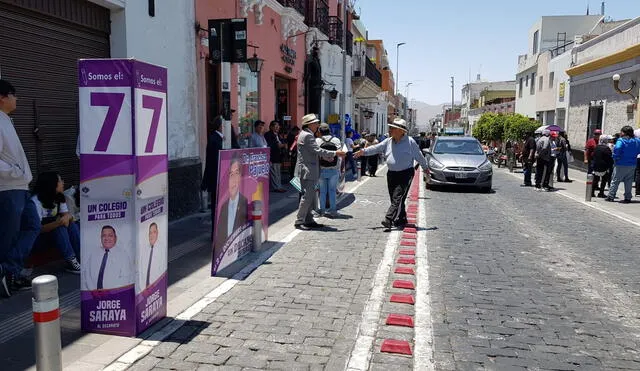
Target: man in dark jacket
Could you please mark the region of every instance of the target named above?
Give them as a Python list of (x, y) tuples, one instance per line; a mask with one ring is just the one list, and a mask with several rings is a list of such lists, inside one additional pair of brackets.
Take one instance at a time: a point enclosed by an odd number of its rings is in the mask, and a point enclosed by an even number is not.
[(215, 216), (217, 193), (218, 173), (219, 151), (223, 149), (223, 135), (221, 131), (222, 120), (215, 119), (211, 126), (211, 132), (208, 137), (206, 151), (206, 157), (205, 168), (202, 181), (201, 188), (202, 191), (206, 191), (210, 192), (211, 208), (212, 232), (211, 237), (213, 241), (213, 227), (215, 224)]
[(535, 160), (536, 146), (536, 142), (533, 136), (532, 132), (527, 133), (522, 154), (522, 161), (524, 165), (523, 173), (524, 175), (524, 184), (521, 186), (528, 187), (533, 186), (531, 178), (532, 176), (533, 164)]

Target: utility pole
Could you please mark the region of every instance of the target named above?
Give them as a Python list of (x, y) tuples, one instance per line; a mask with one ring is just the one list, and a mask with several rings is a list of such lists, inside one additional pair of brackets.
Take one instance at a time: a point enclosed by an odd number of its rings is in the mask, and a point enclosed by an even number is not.
[(342, 47), (343, 60), (342, 61), (342, 74), (343, 78), (342, 85), (342, 90), (340, 102), (340, 109), (339, 107), (340, 114), (341, 130), (340, 134), (343, 141), (346, 139), (346, 135), (345, 131), (346, 127), (346, 101), (347, 79), (351, 79), (347, 75), (347, 53), (346, 49), (347, 41), (347, 31), (349, 30), (348, 13), (347, 7), (348, 7), (347, 1), (343, 1), (343, 24)]
[(452, 95), (450, 117), (450, 121), (452, 120), (454, 109), (454, 78), (452, 75), (451, 80), (451, 87)]

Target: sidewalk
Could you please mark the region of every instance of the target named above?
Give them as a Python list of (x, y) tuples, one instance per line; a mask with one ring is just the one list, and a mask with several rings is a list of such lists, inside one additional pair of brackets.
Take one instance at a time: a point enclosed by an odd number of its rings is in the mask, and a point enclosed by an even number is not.
[[(325, 227), (317, 230), (301, 231), (293, 228), (294, 214), (284, 219), (268, 249), (239, 273), (206, 295), (197, 303), (176, 317), (173, 325), (144, 341), (109, 366), (107, 370), (141, 370), (162, 369), (195, 370), (261, 370), (268, 369), (291, 370), (342, 370), (348, 366), (353, 370), (411, 370), (414, 364), (413, 356), (380, 352), (383, 339), (399, 339), (411, 343), (415, 337), (413, 327), (393, 326), (384, 320), (387, 314), (412, 312), (413, 305), (389, 302), (386, 294), (408, 294), (412, 289), (398, 283), (413, 285), (412, 276), (391, 271), (397, 257), (401, 231), (383, 232), (380, 222), (389, 203), (386, 181), (382, 170), (380, 176), (349, 184), (339, 203), (340, 217), (318, 219)], [(418, 178), (414, 187), (413, 208), (418, 208)], [(391, 281), (392, 277), (406, 280)], [(415, 311), (419, 310), (417, 297)]]
[[(593, 197), (590, 202), (585, 202), (587, 172), (571, 168), (569, 170), (569, 177), (574, 181), (571, 183), (562, 183), (554, 182), (553, 186), (557, 189), (556, 193), (613, 216), (636, 225), (640, 227), (640, 197), (634, 195), (632, 204), (622, 204), (618, 202), (606, 202), (604, 199)], [(617, 201), (621, 200), (624, 192), (624, 186), (622, 185), (618, 188)], [(522, 170), (519, 169), (514, 171), (513, 175), (523, 180)], [(508, 172), (508, 169), (499, 169)], [(634, 188), (633, 193), (636, 193)]]
[[(223, 271), (221, 277), (210, 277), (211, 252), (210, 247), (210, 234), (211, 228), (210, 212), (199, 213), (169, 223), (169, 261), (168, 316), (172, 317), (183, 311), (239, 270), (239, 266), (254, 258), (257, 254), (250, 254), (242, 262)], [(84, 358), (91, 361), (87, 364), (77, 364), (70, 369), (88, 369), (97, 370), (112, 362), (125, 352), (139, 343), (142, 339), (93, 334), (85, 334), (80, 331), (80, 313), (79, 276), (63, 272), (57, 264), (35, 268), (33, 277), (42, 274), (53, 274), (58, 276), (63, 350), (63, 362), (66, 367)], [(35, 369), (34, 338), (31, 304), (31, 291), (17, 292), (10, 298), (0, 300), (0, 370), (16, 370)], [(298, 207), (298, 193), (288, 184), (289, 193), (270, 193), (270, 208), (271, 232), (276, 230), (279, 222)], [(147, 333), (152, 332), (167, 321), (151, 328)]]

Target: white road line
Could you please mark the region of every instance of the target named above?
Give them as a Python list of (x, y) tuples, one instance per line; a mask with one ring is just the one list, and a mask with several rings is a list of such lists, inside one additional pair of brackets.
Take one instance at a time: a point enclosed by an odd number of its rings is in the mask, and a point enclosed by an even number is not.
[(415, 325), (414, 332), (415, 336), (414, 349), (414, 370), (425, 371), (429, 371), (434, 370), (433, 355), (433, 347), (432, 324), (430, 300), (430, 290), (427, 239), (427, 232), (425, 228), (427, 224), (426, 211), (426, 206), (423, 199), (426, 193), (421, 176), (419, 182), (420, 191), (419, 210), (419, 225), (423, 228), (418, 230), (416, 254), (416, 292), (415, 315)]
[[(635, 226), (640, 226), (640, 222), (634, 219), (633, 217), (619, 214), (605, 209), (601, 207), (596, 203), (587, 202), (576, 196), (568, 192), (557, 190), (559, 191), (551, 192), (560, 195), (594, 209), (616, 218), (631, 224)], [(509, 174), (517, 178), (520, 178), (519, 174), (507, 172), (505, 174)]]
[(396, 247), (397, 248), (400, 231), (396, 230), (390, 233), (384, 251), (383, 257), (376, 271), (370, 296), (363, 312), (361, 322), (358, 328), (357, 336), (355, 344), (349, 358), (347, 366), (348, 370), (368, 370), (372, 353), (372, 348), (377, 330), (381, 311), (383, 303), (386, 297), (386, 287), (387, 285)]

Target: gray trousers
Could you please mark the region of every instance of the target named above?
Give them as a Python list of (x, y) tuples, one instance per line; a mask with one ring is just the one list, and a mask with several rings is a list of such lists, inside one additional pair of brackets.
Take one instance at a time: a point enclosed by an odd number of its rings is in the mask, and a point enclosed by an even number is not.
[(270, 168), (270, 177), (271, 189), (274, 190), (278, 190), (282, 189), (281, 174), (281, 163), (271, 163)]
[(296, 225), (301, 224), (310, 223), (314, 222), (312, 211), (317, 203), (317, 196), (315, 188), (318, 180), (301, 180), (301, 185), (303, 194), (300, 201), (299, 208), (296, 219), (295, 223)]

